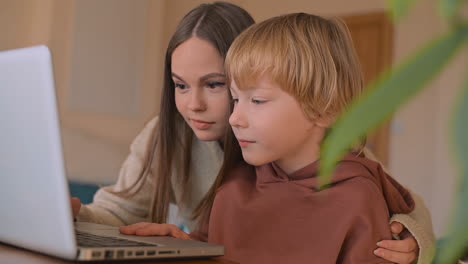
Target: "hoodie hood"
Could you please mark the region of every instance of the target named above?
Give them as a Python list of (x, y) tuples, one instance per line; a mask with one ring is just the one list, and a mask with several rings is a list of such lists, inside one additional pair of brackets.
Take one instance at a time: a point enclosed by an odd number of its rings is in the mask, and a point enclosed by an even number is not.
[[(335, 171), (330, 183), (331, 186), (336, 185), (357, 177), (364, 177), (374, 183), (379, 189), (383, 195), (389, 209), (390, 215), (398, 213), (410, 213), (414, 208), (414, 202), (409, 192), (400, 184), (384, 171), (380, 164), (365, 157), (364, 154), (349, 153), (338, 163)], [(291, 182), (305, 187), (315, 192), (319, 192), (318, 177), (320, 161), (316, 161), (295, 172), (288, 175), (278, 166), (274, 163), (270, 163), (262, 166), (256, 167), (257, 185), (285, 182)]]

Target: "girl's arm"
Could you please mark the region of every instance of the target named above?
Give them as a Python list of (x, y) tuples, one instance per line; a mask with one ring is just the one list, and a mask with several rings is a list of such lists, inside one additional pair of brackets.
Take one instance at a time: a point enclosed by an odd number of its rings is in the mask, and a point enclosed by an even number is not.
[[(399, 214), (391, 216), (390, 223), (394, 222), (401, 223), (405, 229), (402, 233), (406, 233), (409, 232), (409, 236), (404, 237), (400, 236), (403, 240), (383, 240), (379, 246), (380, 248), (378, 252), (384, 253), (383, 257), (388, 260), (398, 263), (412, 263), (412, 260), (415, 256), (418, 260), (417, 264), (422, 264), (429, 263), (435, 252), (435, 236), (433, 230), (432, 222), (430, 213), (421, 197), (407, 188), (410, 191), (415, 203), (415, 208), (410, 214)], [(380, 163), (373, 153), (369, 149), (365, 148), (364, 151), (365, 156), (370, 159)], [(418, 248), (414, 251), (412, 250), (414, 241), (417, 241)], [(382, 165), (382, 166), (388, 174), (388, 170)], [(396, 238), (400, 232), (396, 232)]]
[[(416, 240), (419, 247), (419, 254), (417, 264), (426, 264), (431, 263), (435, 253), (435, 236), (433, 232), (431, 216), (422, 199), (413, 192), (410, 191), (414, 201), (415, 201), (415, 208), (410, 214), (396, 214), (391, 217), (390, 222), (398, 222), (404, 225), (406, 231)], [(382, 249), (386, 249), (399, 248), (398, 244), (394, 244), (401, 241), (384, 240), (381, 245)]]
[(79, 221), (90, 222), (115, 226), (120, 226), (140, 222), (147, 221), (149, 216), (149, 208), (152, 191), (155, 187), (153, 180), (149, 176), (140, 191), (134, 195), (129, 197), (124, 197), (112, 192), (125, 189), (133, 184), (137, 179), (143, 167), (146, 149), (150, 140), (152, 132), (157, 123), (157, 118), (151, 120), (134, 140), (130, 147), (130, 153), (123, 164), (119, 174), (118, 182), (114, 185), (99, 189), (95, 196), (92, 204), (81, 206), (80, 210), (76, 218)]

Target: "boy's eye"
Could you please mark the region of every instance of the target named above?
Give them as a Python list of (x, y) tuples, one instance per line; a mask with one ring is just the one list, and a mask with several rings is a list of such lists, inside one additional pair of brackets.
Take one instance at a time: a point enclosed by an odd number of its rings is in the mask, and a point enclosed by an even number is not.
[(223, 82), (208, 82), (207, 85), (208, 87), (214, 89), (212, 88), (223, 87), (225, 86), (225, 83)]
[(258, 104), (262, 104), (266, 102), (265, 100), (254, 99), (250, 100), (253, 102), (251, 103)]
[(186, 85), (179, 83), (175, 83), (175, 88), (180, 89), (182, 90), (187, 88)]

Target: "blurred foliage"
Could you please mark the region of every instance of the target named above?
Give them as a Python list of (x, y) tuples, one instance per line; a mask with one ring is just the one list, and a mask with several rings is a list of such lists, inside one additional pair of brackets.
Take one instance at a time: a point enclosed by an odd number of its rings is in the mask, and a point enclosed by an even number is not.
[[(324, 142), (321, 157), (321, 168), (319, 180), (322, 186), (327, 186), (332, 176), (337, 163), (353, 146), (392, 115), (402, 106), (427, 87), (431, 80), (437, 77), (447, 64), (463, 50), (467, 48), (468, 32), (468, 22), (460, 15), (462, 7), (467, 4), (467, 0), (439, 0), (439, 9), (441, 16), (449, 25), (447, 32), (441, 36), (423, 45), (410, 56), (405, 59), (403, 63), (384, 73), (366, 89), (366, 93), (354, 102), (349, 109), (336, 123)], [(458, 159), (459, 169), (459, 189), (457, 193), (457, 202), (452, 221), (449, 234), (442, 247), (438, 247), (434, 263), (440, 264), (455, 263), (466, 252), (468, 243), (468, 180), (468, 78), (462, 87), (457, 104), (454, 108), (453, 129), (453, 136), (454, 152)], [(389, 0), (388, 4), (394, 23), (398, 23), (404, 17), (410, 15), (411, 8), (417, 2), (414, 0)]]

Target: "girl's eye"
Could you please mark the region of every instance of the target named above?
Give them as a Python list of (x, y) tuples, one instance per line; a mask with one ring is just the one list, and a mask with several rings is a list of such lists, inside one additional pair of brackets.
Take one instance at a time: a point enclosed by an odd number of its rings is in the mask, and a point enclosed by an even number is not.
[(175, 88), (183, 90), (187, 88), (186, 85), (178, 83), (175, 83)]
[(232, 102), (235, 104), (237, 104), (239, 100), (238, 98), (232, 98)]
[(265, 100), (252, 99), (252, 101), (251, 99), (252, 103), (257, 104), (262, 104), (266, 102)]
[(225, 85), (225, 83), (223, 82), (208, 82), (207, 85), (208, 87), (213, 89), (219, 87), (224, 87)]

